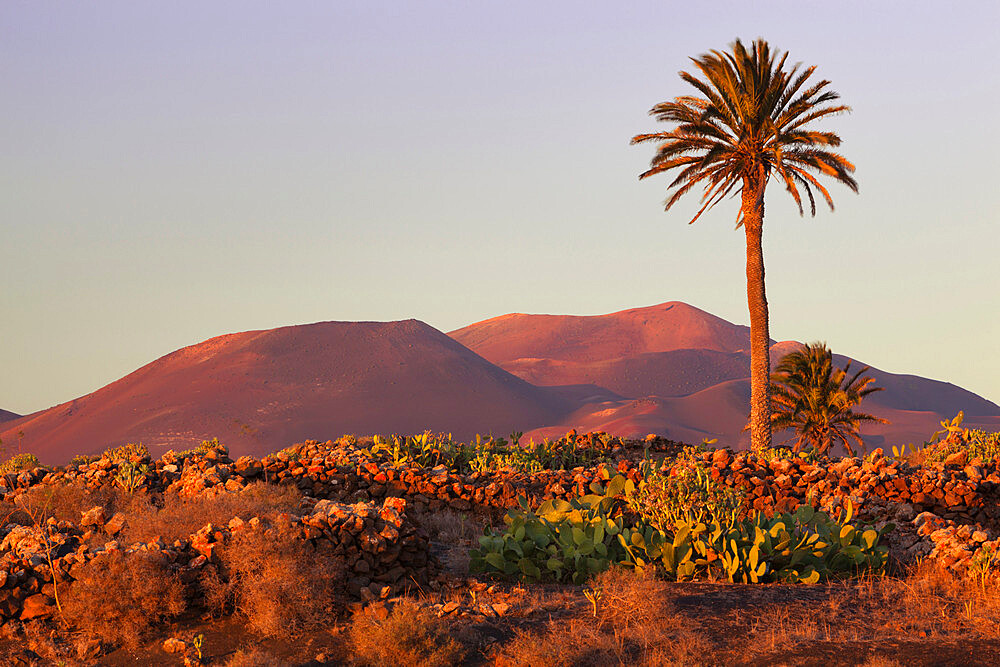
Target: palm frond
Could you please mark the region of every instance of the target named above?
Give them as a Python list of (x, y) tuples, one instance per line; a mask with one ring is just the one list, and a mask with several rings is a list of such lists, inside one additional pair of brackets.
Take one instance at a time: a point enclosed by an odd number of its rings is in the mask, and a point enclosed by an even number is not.
[(856, 192), (858, 185), (852, 175), (856, 168), (844, 157), (827, 149), (842, 144), (837, 133), (809, 128), (810, 123), (851, 110), (847, 105), (833, 103), (840, 98), (827, 80), (814, 81), (815, 66), (786, 65), (788, 54), (773, 50), (765, 40), (755, 40), (750, 47), (737, 39), (726, 53), (714, 50), (691, 59), (694, 69), (680, 72), (680, 78), (695, 89), (697, 95), (683, 95), (654, 106), (648, 113), (658, 121), (675, 124), (673, 131), (635, 135), (630, 143), (660, 142), (649, 168), (640, 174), (640, 179), (677, 169), (681, 170), (668, 185), (665, 210), (698, 185), (704, 188), (701, 207), (694, 219), (729, 195), (739, 194), (748, 184), (761, 185), (759, 179), (779, 178), (803, 215), (803, 189), (810, 203), (810, 215), (817, 213), (812, 189), (818, 190), (832, 210), (834, 200), (815, 175), (830, 176)]

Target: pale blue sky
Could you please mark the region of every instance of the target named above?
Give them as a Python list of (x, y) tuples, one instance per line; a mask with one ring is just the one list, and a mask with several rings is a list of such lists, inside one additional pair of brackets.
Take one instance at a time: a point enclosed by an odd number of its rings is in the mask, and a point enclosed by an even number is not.
[(674, 3), (380, 2), (273, 3), (7, 2), (0, 10), (0, 408), (28, 413), (87, 393), (176, 348), (227, 332), (316, 321), (419, 318), (444, 331), (508, 311), (595, 314), (679, 299), (737, 323), (747, 323), (743, 235), (733, 229), (736, 202), (726, 203), (688, 227), (692, 204), (662, 213), (665, 179), (637, 182), (653, 148), (628, 146), (632, 134), (659, 129), (645, 114), (653, 104), (691, 91), (677, 76), (691, 55), (761, 36), (829, 79), (855, 112), (825, 124), (845, 138), (844, 153), (857, 164), (861, 195), (833, 185), (838, 210), (802, 220), (781, 188), (769, 190), (764, 244), (773, 338), (827, 341), (834, 350), (888, 370), (944, 379), (1000, 402), (1000, 186), (1000, 135), (996, 128), (1000, 75), (995, 56), (1000, 4), (993, 2), (802, 2)]

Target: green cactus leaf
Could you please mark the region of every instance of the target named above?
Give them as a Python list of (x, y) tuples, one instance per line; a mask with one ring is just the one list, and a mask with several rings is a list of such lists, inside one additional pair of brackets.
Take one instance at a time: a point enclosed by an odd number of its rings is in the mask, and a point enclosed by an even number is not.
[(502, 555), (496, 552), (492, 552), (486, 554), (484, 559), (488, 564), (501, 571), (505, 571), (505, 561)]
[(540, 570), (537, 567), (532, 561), (526, 558), (523, 558), (518, 561), (518, 567), (525, 576), (532, 578), (539, 578), (541, 574)]
[(810, 505), (806, 504), (800, 504), (796, 510), (795, 516), (798, 521), (805, 523), (809, 523), (814, 517), (816, 513), (814, 508)]

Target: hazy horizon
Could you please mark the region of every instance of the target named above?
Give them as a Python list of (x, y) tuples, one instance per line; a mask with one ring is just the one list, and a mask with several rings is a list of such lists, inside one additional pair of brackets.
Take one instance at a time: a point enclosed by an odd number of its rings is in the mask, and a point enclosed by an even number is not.
[(296, 4), (293, 10), (256, 2), (157, 6), (113, 1), (99, 5), (7, 3), (0, 10), (0, 79), (7, 90), (0, 112), (5, 187), (0, 195), (0, 310), (0, 408), (26, 414), (88, 393), (178, 348), (226, 333), (319, 321), (419, 319), (445, 332), (508, 312), (596, 315), (677, 299), (737, 324), (747, 324), (743, 234), (732, 230), (737, 204), (729, 202), (687, 226), (696, 198), (664, 214), (665, 179), (637, 180), (653, 149), (628, 145), (635, 133), (661, 129), (645, 113), (656, 103), (692, 91), (677, 75), (691, 56), (761, 36), (828, 79), (854, 112), (822, 124), (844, 137), (843, 153), (858, 166), (859, 195), (831, 184), (837, 210), (802, 219), (780, 185), (768, 190), (764, 246), (772, 339), (826, 340), (832, 350), (889, 371), (943, 380), (1000, 403), (1000, 303), (996, 254), (1000, 247), (1000, 191), (990, 182), (1000, 167), (1000, 140), (992, 126), (1000, 85), (992, 54), (1000, 8), (993, 3), (841, 3), (835, 13), (785, 2), (756, 7), (728, 2), (705, 19), (694, 6), (506, 3), (501, 8), (430, 2), (416, 7), (354, 2)]

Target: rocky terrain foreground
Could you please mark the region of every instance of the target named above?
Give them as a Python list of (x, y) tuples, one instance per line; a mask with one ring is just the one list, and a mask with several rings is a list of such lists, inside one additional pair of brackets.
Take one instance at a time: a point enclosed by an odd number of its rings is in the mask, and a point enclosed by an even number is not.
[[(873, 599), (895, 585), (938, 587), (926, 595), (959, 616), (958, 598), (971, 605), (968, 590), (981, 591), (963, 626), (928, 629), (913, 610), (913, 626), (885, 630), (918, 665), (928, 646), (959, 659), (971, 644), (942, 649), (960, 630), (983, 656), (996, 655), (1000, 612), (993, 581), (1000, 544), (1000, 463), (967, 450), (956, 436), (907, 457), (889, 457), (879, 449), (864, 458), (813, 459), (780, 452), (760, 455), (710, 448), (675, 460), (683, 445), (658, 438), (630, 442), (597, 434), (571, 435), (559, 445), (572, 454), (567, 469), (504, 470), (450, 457), (417, 439), (309, 441), (267, 456), (230, 459), (227, 447), (206, 441), (199, 449), (152, 458), (140, 447), (122, 448), (59, 468), (12, 469), (0, 478), (5, 524), (0, 531), (0, 633), (12, 664), (66, 662), (121, 664), (136, 659), (165, 664), (341, 664), (380, 664), (359, 638), (380, 628), (407, 637), (407, 618), (427, 626), (412, 639), (465, 664), (542, 664), (532, 645), (562, 645), (554, 633), (593, 633), (597, 647), (615, 623), (633, 627), (646, 613), (652, 626), (670, 628), (673, 654), (649, 657), (650, 637), (603, 648), (623, 659), (639, 650), (646, 664), (763, 664), (781, 654), (790, 665), (823, 659), (825, 642), (848, 640), (816, 624), (827, 607), (851, 606), (837, 614), (878, 615)], [(549, 500), (580, 498), (618, 474), (638, 484), (650, 460), (667, 470), (693, 458), (722, 486), (742, 489), (748, 507), (768, 513), (792, 511), (803, 503), (837, 514), (849, 504), (860, 522), (897, 525), (887, 534), (890, 576), (865, 583), (783, 584), (675, 583), (606, 572), (594, 586), (619, 604), (588, 603), (579, 586), (523, 583), (468, 574), (468, 554), (477, 532), (524, 499), (530, 508)], [(690, 613), (737, 634), (760, 636), (761, 625), (744, 626), (750, 617), (768, 618), (785, 609), (784, 621), (768, 627), (772, 639), (750, 650), (715, 631), (676, 633), (676, 619)], [(861, 662), (886, 648), (862, 632), (845, 654)], [(151, 611), (138, 621), (109, 600), (122, 595), (130, 607), (145, 608), (142, 594), (155, 598)], [(788, 608), (811, 613), (812, 633), (797, 637)], [(635, 606), (635, 619), (604, 617)], [(286, 569), (267, 570), (269, 554)]]

